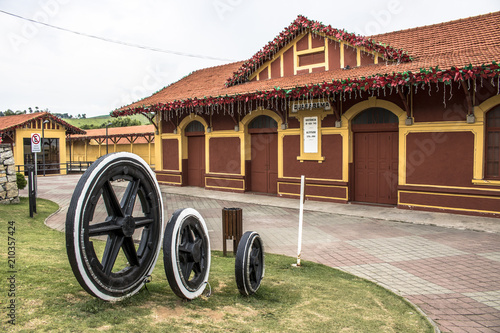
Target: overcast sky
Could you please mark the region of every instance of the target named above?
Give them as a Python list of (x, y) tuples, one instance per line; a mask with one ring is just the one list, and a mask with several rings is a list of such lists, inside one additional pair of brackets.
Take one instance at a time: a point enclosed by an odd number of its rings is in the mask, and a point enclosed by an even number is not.
[(159, 52), (116, 44), (37, 24), (0, 12), (0, 110), (23, 110), (37, 107), (59, 113), (85, 114), (89, 117), (107, 114), (116, 108), (150, 95), (195, 70), (249, 58), (293, 21), (300, 14), (328, 25), (363, 35), (370, 35), (459, 19), (500, 10), (500, 0), (453, 1), (421, 0), (417, 1), (395, 0), (322, 1), (196, 0), (188, 1), (154, 0), (131, 1), (125, 0), (0, 0), (0, 10), (65, 29), (127, 43), (170, 51), (174, 53)]

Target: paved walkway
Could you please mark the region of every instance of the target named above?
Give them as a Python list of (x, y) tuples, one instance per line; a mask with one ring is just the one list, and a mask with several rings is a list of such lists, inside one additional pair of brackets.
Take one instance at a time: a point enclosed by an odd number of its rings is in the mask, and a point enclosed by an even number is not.
[[(422, 309), (437, 325), (444, 332), (500, 332), (500, 219), (412, 211), (362, 205), (340, 204), (306, 201), (305, 208), (302, 258), (340, 269), (370, 280), (404, 297)], [(298, 200), (248, 194), (238, 194), (204, 190), (199, 188), (162, 186), (167, 219), (176, 208), (193, 207), (201, 213), (208, 226), (212, 249), (222, 250), (221, 211), (223, 207), (242, 207), (244, 229), (257, 231), (263, 239), (266, 252), (296, 256), (298, 216)], [(59, 203), (61, 210), (45, 221), (50, 227), (63, 231), (67, 209), (79, 175), (39, 177), (39, 196)]]

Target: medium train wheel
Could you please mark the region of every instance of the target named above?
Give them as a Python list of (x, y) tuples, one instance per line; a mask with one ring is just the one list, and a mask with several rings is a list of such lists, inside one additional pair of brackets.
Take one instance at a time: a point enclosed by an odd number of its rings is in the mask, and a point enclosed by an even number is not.
[[(106, 155), (95, 161), (79, 180), (72, 197), (66, 219), (66, 245), (69, 261), (76, 278), (82, 287), (94, 296), (107, 301), (114, 301), (136, 294), (146, 282), (154, 267), (160, 250), (164, 225), (163, 206), (160, 189), (153, 172), (145, 161), (135, 154), (120, 152)], [(105, 240), (105, 245), (94, 241), (97, 237)]]
[(241, 295), (248, 296), (254, 294), (259, 288), (265, 271), (264, 252), (263, 242), (262, 241), (259, 234), (253, 231), (246, 231), (243, 235), (238, 245), (235, 263), (235, 273), (237, 286)]
[(167, 278), (171, 288), (177, 296), (186, 299), (193, 299), (201, 295), (205, 288), (208, 281), (211, 260), (210, 245), (208, 231), (204, 220), (200, 214), (194, 208), (186, 208), (175, 211), (168, 222), (165, 231), (163, 243), (164, 259), (164, 265)]

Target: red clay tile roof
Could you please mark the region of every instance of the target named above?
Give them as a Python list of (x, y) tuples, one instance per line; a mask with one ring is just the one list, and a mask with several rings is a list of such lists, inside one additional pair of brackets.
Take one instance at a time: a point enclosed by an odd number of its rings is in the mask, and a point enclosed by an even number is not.
[[(208, 104), (221, 99), (228, 101), (249, 97), (250, 99), (263, 96), (263, 92), (275, 94), (279, 97), (296, 97), (285, 89), (293, 89), (297, 87), (306, 88), (311, 85), (316, 85), (321, 89), (332, 92), (346, 91), (346, 82), (354, 82), (352, 89), (364, 89), (367, 83), (366, 89), (384, 87), (388, 85), (407, 84), (406, 78), (412, 83), (427, 82), (422, 70), (430, 70), (430, 74), (438, 68), (447, 71), (433, 76), (438, 80), (466, 79), (475, 75), (483, 75), (487, 77), (498, 76), (499, 66), (495, 64), (500, 60), (500, 12), (496, 12), (469, 18), (383, 34), (370, 37), (379, 42), (386, 43), (406, 51), (412, 56), (412, 61), (401, 63), (394, 62), (358, 67), (347, 70), (339, 69), (316, 73), (249, 82), (229, 87), (225, 86), (226, 78), (230, 77), (244, 62), (237, 62), (225, 65), (198, 70), (149, 97), (115, 111), (114, 116), (141, 112), (151, 107), (150, 111), (169, 110), (177, 108)], [(344, 85), (336, 91), (337, 86)], [(488, 65), (485, 69), (481, 65)]]
[(0, 133), (10, 131), (24, 126), (31, 121), (41, 118), (42, 119), (50, 119), (54, 121), (62, 126), (66, 128), (66, 134), (83, 134), (86, 132), (74, 126), (69, 124), (61, 119), (47, 112), (36, 112), (38, 113), (22, 114), (18, 115), (4, 116), (0, 117)]
[[(148, 143), (144, 136), (151, 136), (151, 139), (153, 139), (155, 130), (154, 125), (150, 124), (150, 125), (131, 126), (125, 127), (112, 127), (108, 128), (108, 138), (120, 138), (117, 143), (120, 144), (127, 144), (131, 143), (125, 137), (137, 137), (135, 143)], [(69, 139), (72, 140), (95, 139), (106, 139), (106, 128), (100, 128), (98, 129), (90, 129), (86, 131), (86, 134), (76, 135), (71, 135)]]

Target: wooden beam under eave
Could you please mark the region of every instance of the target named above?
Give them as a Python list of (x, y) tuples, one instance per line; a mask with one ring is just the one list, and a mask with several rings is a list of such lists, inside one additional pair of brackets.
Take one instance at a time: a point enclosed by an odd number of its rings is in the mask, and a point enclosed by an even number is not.
[(411, 116), (411, 110), (408, 104), (407, 97), (407, 95), (403, 95), (402, 89), (398, 89), (398, 93), (402, 101), (408, 118), (412, 117)]

